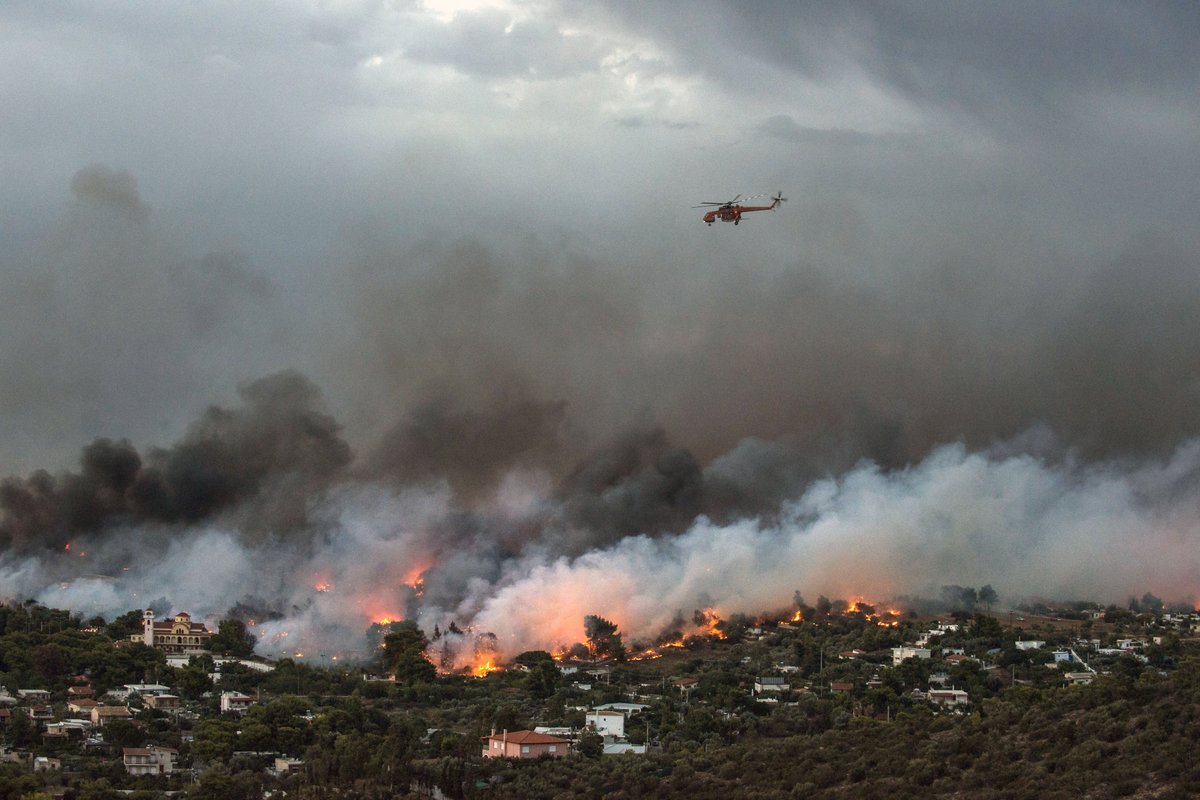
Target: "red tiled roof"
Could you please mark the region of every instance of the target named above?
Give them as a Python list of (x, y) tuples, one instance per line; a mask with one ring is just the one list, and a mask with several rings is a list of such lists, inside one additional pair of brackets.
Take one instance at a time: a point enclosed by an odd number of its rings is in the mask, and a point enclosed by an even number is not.
[(568, 740), (527, 730), (511, 731), (506, 734), (500, 733), (482, 738), (486, 740), (500, 740), (522, 745), (537, 744), (569, 744)]

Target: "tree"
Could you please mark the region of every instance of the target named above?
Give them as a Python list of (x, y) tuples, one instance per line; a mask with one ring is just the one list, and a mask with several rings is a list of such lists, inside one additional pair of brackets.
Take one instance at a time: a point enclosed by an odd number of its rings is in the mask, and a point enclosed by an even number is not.
[(992, 606), (998, 599), (998, 594), (990, 584), (986, 584), (978, 590), (978, 602), (984, 606), (986, 610), (991, 610)]
[(1140, 604), (1142, 610), (1158, 616), (1162, 614), (1164, 607), (1164, 603), (1162, 599), (1147, 591), (1141, 599)]
[(209, 647), (215, 653), (232, 655), (238, 657), (248, 657), (253, 655), (256, 637), (249, 633), (244, 622), (238, 619), (232, 618), (221, 620), (218, 625), (218, 631), (210, 638)]
[(513, 659), (514, 663), (531, 668), (539, 663), (548, 661), (553, 663), (553, 657), (549, 652), (542, 650), (523, 651)]
[(385, 668), (394, 674), (396, 681), (407, 684), (432, 681), (436, 676), (436, 667), (425, 657), (425, 650), (429, 644), (428, 639), (414, 621), (407, 620), (390, 624), (390, 630), (383, 638), (383, 656)]
[(117, 747), (139, 747), (145, 740), (145, 735), (142, 729), (132, 721), (124, 719), (113, 719), (104, 725), (103, 735), (106, 742)]
[(576, 747), (578, 752), (582, 755), (588, 758), (599, 758), (603, 753), (604, 740), (602, 736), (593, 729), (589, 728), (583, 731), (580, 736)]
[(105, 633), (115, 641), (128, 640), (130, 636), (141, 632), (143, 628), (143, 612), (139, 610), (132, 610), (116, 618), (106, 626)]
[(550, 661), (539, 661), (530, 666), (525, 683), (526, 687), (533, 697), (544, 700), (554, 694), (560, 678), (559, 668), (551, 659)]
[(36, 743), (38, 739), (37, 727), (29, 718), (24, 709), (14, 709), (5, 731), (7, 741), (15, 748), (23, 748), (28, 747)]
[(63, 649), (54, 644), (45, 644), (37, 647), (32, 651), (31, 658), (34, 667), (44, 680), (48, 682), (54, 682), (60, 679), (65, 673), (67, 669), (66, 658)]
[(616, 624), (598, 615), (585, 615), (584, 620), (585, 637), (588, 641), (588, 645), (591, 656), (596, 659), (613, 659), (619, 661), (625, 661), (625, 650)]

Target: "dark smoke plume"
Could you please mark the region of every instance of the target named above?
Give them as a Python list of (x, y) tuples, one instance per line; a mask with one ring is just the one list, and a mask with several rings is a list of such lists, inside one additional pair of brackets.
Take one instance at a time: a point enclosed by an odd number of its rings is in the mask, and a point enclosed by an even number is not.
[(309, 499), (350, 463), (351, 453), (334, 420), (320, 409), (320, 393), (310, 381), (294, 372), (284, 372), (246, 384), (239, 391), (243, 405), (233, 410), (212, 406), (190, 428), (185, 438), (170, 449), (151, 449), (144, 457), (127, 441), (97, 440), (82, 450), (79, 472), (52, 476), (42, 470), (25, 479), (7, 478), (0, 486), (0, 542), (12, 550), (60, 549), (80, 534), (97, 534), (114, 527), (156, 523), (178, 525), (192, 524), (235, 509), (246, 517), (243, 531), (284, 533), (302, 524)]

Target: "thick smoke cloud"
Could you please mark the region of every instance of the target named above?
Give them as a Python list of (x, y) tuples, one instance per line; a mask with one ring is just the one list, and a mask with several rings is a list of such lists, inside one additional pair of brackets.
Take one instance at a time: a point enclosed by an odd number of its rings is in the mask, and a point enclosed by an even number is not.
[(350, 447), (340, 438), (338, 425), (320, 409), (319, 390), (301, 375), (288, 371), (250, 383), (240, 388), (243, 405), (236, 409), (212, 407), (192, 425), (185, 438), (170, 449), (153, 449), (143, 457), (126, 441), (97, 440), (82, 451), (79, 472), (53, 476), (42, 470), (25, 479), (9, 478), (0, 484), (0, 541), (8, 551), (23, 552), (38, 549), (62, 549), (79, 535), (101, 536), (119, 528), (204, 522), (229, 511), (242, 516), (242, 531), (280, 535), (303, 526), (307, 502), (350, 462)]

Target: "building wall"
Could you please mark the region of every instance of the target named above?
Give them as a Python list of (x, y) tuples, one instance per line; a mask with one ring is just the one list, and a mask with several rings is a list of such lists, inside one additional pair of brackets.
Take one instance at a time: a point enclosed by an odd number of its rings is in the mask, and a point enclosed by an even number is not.
[(586, 716), (586, 724), (593, 726), (600, 735), (608, 735), (623, 738), (625, 734), (624, 726), (625, 718), (623, 714), (589, 712)]

